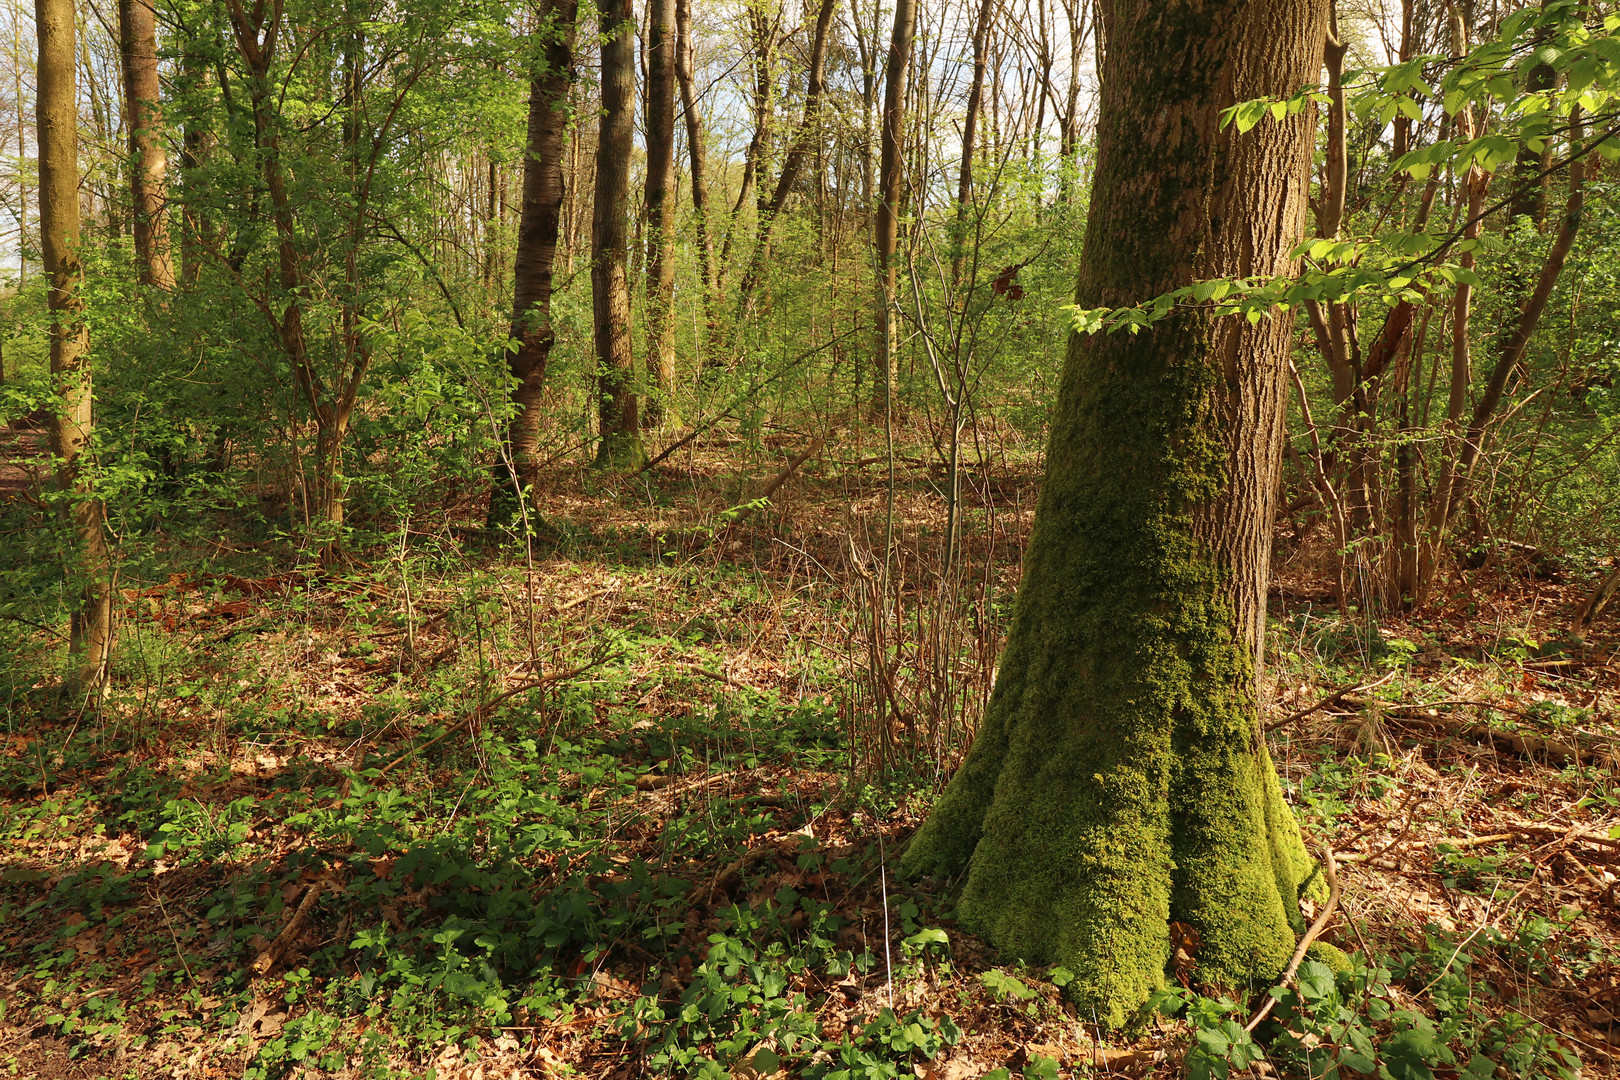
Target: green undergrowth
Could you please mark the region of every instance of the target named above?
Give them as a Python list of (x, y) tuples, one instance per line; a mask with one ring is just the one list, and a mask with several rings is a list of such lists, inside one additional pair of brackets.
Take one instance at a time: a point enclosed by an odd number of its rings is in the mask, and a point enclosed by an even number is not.
[[(920, 893), (896, 882), (894, 859), (932, 799), (932, 776), (872, 778), (855, 763), (826, 667), (804, 660), (799, 693), (715, 686), (775, 610), (746, 572), (661, 567), (674, 607), (656, 616), (638, 592), (614, 621), (568, 637), (562, 622), (542, 622), (547, 671), (589, 670), (506, 698), (466, 728), (455, 725), (496, 694), (525, 642), (505, 602), (523, 583), (510, 572), (476, 571), (446, 587), (417, 563), (415, 580), (356, 571), (220, 613), (242, 597), (225, 589), (187, 594), (188, 614), (167, 624), (174, 600), (150, 600), (128, 627), (113, 697), (101, 717), (56, 715), (31, 690), (41, 672), (22, 663), (5, 669), (8, 721), (0, 754), (0, 1026), (58, 1046), (90, 1075), (147, 1076), (187, 1063), (259, 1080), (297, 1076), (442, 1077), (501, 1053), (555, 1074), (606, 1075), (627, 1061), (653, 1076), (797, 1076), (817, 1080), (898, 1080), (949, 1058), (997, 1080), (1085, 1075), (1090, 1033), (1089, 1020), (1061, 995), (1071, 973), (1005, 965), (953, 925), (952, 896)], [(1129, 1032), (1200, 1075), (1224, 1078), (1262, 1054), (1284, 1074), (1391, 1078), (1568, 1075), (1572, 1051), (1486, 978), (1506, 970), (1531, 983), (1588, 955), (1591, 966), (1615, 961), (1556, 920), (1525, 918), (1473, 936), (1437, 927), (1336, 974), (1311, 960), (1252, 1039), (1240, 1030), (1254, 1004), (1175, 990)], [(1323, 751), (1312, 770), (1288, 774), (1288, 801), (1313, 835), (1333, 835), (1366, 802), (1390, 798), (1393, 761), (1380, 751)], [(1445, 886), (1486, 896), (1518, 889), (1528, 869), (1509, 851), (1486, 846), (1435, 852)], [(406, 579), (421, 603), (416, 668), (400, 659), (409, 622), (397, 602)], [(0, 1075), (32, 1075), (29, 1060), (0, 1050)], [(1585, 719), (1546, 708), (1527, 719), (1549, 727)], [(690, 601), (708, 587), (726, 592), (725, 606)]]
[(1193, 1029), (1193, 1043), (1186, 1056), (1189, 1080), (1226, 1080), (1263, 1061), (1283, 1075), (1335, 1080), (1372, 1075), (1384, 1080), (1434, 1080), (1438, 1077), (1486, 1080), (1502, 1075), (1576, 1080), (1581, 1074), (1581, 1059), (1571, 1043), (1523, 1013), (1504, 1008), (1483, 976), (1482, 953), (1498, 942), (1460, 939), (1431, 925), (1421, 947), (1371, 965), (1361, 955), (1352, 955), (1342, 971), (1316, 960), (1304, 961), (1292, 986), (1269, 991), (1277, 1004), (1252, 1034), (1245, 1030), (1246, 1012), (1229, 997), (1209, 998), (1176, 987), (1156, 995), (1153, 1005), (1166, 1015), (1181, 1015)]

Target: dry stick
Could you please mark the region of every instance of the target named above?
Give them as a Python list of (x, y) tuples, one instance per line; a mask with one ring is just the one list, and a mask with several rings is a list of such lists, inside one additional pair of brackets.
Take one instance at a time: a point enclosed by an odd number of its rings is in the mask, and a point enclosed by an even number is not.
[(275, 937), (257, 956), (250, 967), (255, 975), (263, 975), (269, 972), (280, 959), (310, 919), (315, 905), (329, 883), (328, 879), (322, 877), (309, 886), (295, 911)]
[[(1290, 985), (1310, 946), (1323, 931), (1338, 905), (1341, 895), (1341, 889), (1335, 860), (1331, 845), (1325, 843), (1321, 846), (1325, 872), (1331, 893), (1324, 907), (1300, 941), (1279, 985), (1285, 989)], [(1245, 1032), (1252, 1032), (1268, 1015), (1278, 999), (1275, 995), (1268, 995), (1266, 1002), (1260, 1007), (1245, 1027)]]
[(1264, 731), (1268, 734), (1289, 726), (1339, 701), (1350, 694), (1375, 688), (1389, 681), (1397, 673), (1393, 671), (1380, 679), (1368, 684), (1346, 684), (1310, 706), (1274, 723), (1265, 726)]
[(578, 667), (562, 672), (553, 673), (511, 688), (475, 709), (445, 731), (424, 743), (407, 751), (377, 771), (379, 776), (386, 774), (412, 756), (432, 747), (452, 735), (465, 729), (486, 715), (501, 703), (522, 693), (561, 681), (565, 681), (620, 657), (623, 653), (616, 653), (598, 658)]
[(733, 410), (772, 383), (785, 376), (801, 363), (827, 348), (853, 335), (856, 331), (851, 330), (833, 337), (790, 360), (777, 372), (753, 384), (736, 397), (719, 413), (704, 423), (696, 426), (693, 430), (652, 458), (638, 470), (638, 474), (649, 470), (661, 463), (681, 448), (731, 415)]

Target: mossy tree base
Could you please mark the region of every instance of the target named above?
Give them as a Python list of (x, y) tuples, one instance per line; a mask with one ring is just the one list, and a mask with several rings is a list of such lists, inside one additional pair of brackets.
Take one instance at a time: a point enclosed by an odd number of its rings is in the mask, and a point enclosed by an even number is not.
[(649, 459), (644, 442), (639, 435), (613, 431), (599, 441), (598, 452), (593, 464), (594, 468), (611, 471), (630, 472), (640, 470)]
[[(1311, 864), (1259, 732), (1256, 684), (1282, 426), (1282, 380), (1293, 319), (1218, 319), (1195, 309), (1142, 331), (1073, 340), (1054, 414), (1046, 478), (1024, 566), (1023, 582), (986, 721), (963, 766), (904, 856), (908, 873), (961, 879), (960, 920), (1007, 953), (1032, 963), (1060, 963), (1077, 974), (1069, 991), (1098, 1022), (1119, 1026), (1164, 982), (1173, 920), (1199, 931), (1195, 976), (1208, 986), (1262, 986), (1283, 970), (1303, 930), (1298, 893), (1312, 879)], [(1219, 129), (1219, 110), (1240, 100), (1291, 94), (1320, 71), (1327, 0), (1123, 2), (1104, 3), (1106, 49), (1096, 171), (1078, 299), (1082, 308), (1138, 302), (1199, 279), (1284, 273), (1303, 226), (1312, 131), (1304, 115), (1239, 135)]]

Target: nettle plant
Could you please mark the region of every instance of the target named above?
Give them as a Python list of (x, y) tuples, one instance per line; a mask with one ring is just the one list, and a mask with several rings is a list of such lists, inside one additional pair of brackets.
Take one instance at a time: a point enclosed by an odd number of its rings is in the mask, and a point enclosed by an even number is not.
[[(1195, 312), (1207, 318), (1296, 319), (1305, 343), (1291, 371), (1305, 441), (1299, 478), (1327, 517), (1338, 553), (1339, 603), (1370, 595), (1392, 609), (1424, 603), (1457, 539), (1459, 519), (1470, 519), (1474, 547), (1531, 526), (1521, 494), (1537, 477), (1536, 438), (1549, 424), (1576, 435), (1577, 450), (1603, 435), (1602, 404), (1577, 389), (1608, 377), (1593, 343), (1613, 336), (1599, 258), (1614, 217), (1603, 205), (1602, 163), (1620, 159), (1620, 19), (1579, 0), (1554, 0), (1480, 27), (1467, 22), (1461, 5), (1409, 30), (1400, 63), (1345, 72), (1346, 42), (1329, 41), (1326, 84), (1305, 87), (1285, 99), (1244, 101), (1222, 112), (1226, 139), (1240, 139), (1258, 125), (1319, 109), (1325, 114), (1318, 172), (1311, 189), (1316, 229), (1294, 247), (1296, 274), (1197, 281), (1134, 304), (1110, 308), (1066, 307), (1076, 333), (1140, 333), (1172, 314)], [(1562, 206), (1548, 207), (1555, 179), (1562, 189)]]

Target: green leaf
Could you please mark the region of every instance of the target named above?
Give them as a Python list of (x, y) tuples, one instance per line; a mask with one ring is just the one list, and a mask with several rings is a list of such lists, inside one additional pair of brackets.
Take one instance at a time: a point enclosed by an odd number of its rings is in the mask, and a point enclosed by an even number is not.
[(1297, 985), (1301, 996), (1308, 1000), (1319, 1000), (1333, 994), (1337, 985), (1334, 972), (1324, 964), (1314, 961), (1307, 961), (1300, 966), (1297, 976)]
[(1447, 1063), (1451, 1057), (1449, 1052), (1433, 1033), (1415, 1027), (1396, 1032), (1380, 1046), (1380, 1056), (1392, 1080), (1433, 1080), (1434, 1076), (1431, 1065)]

